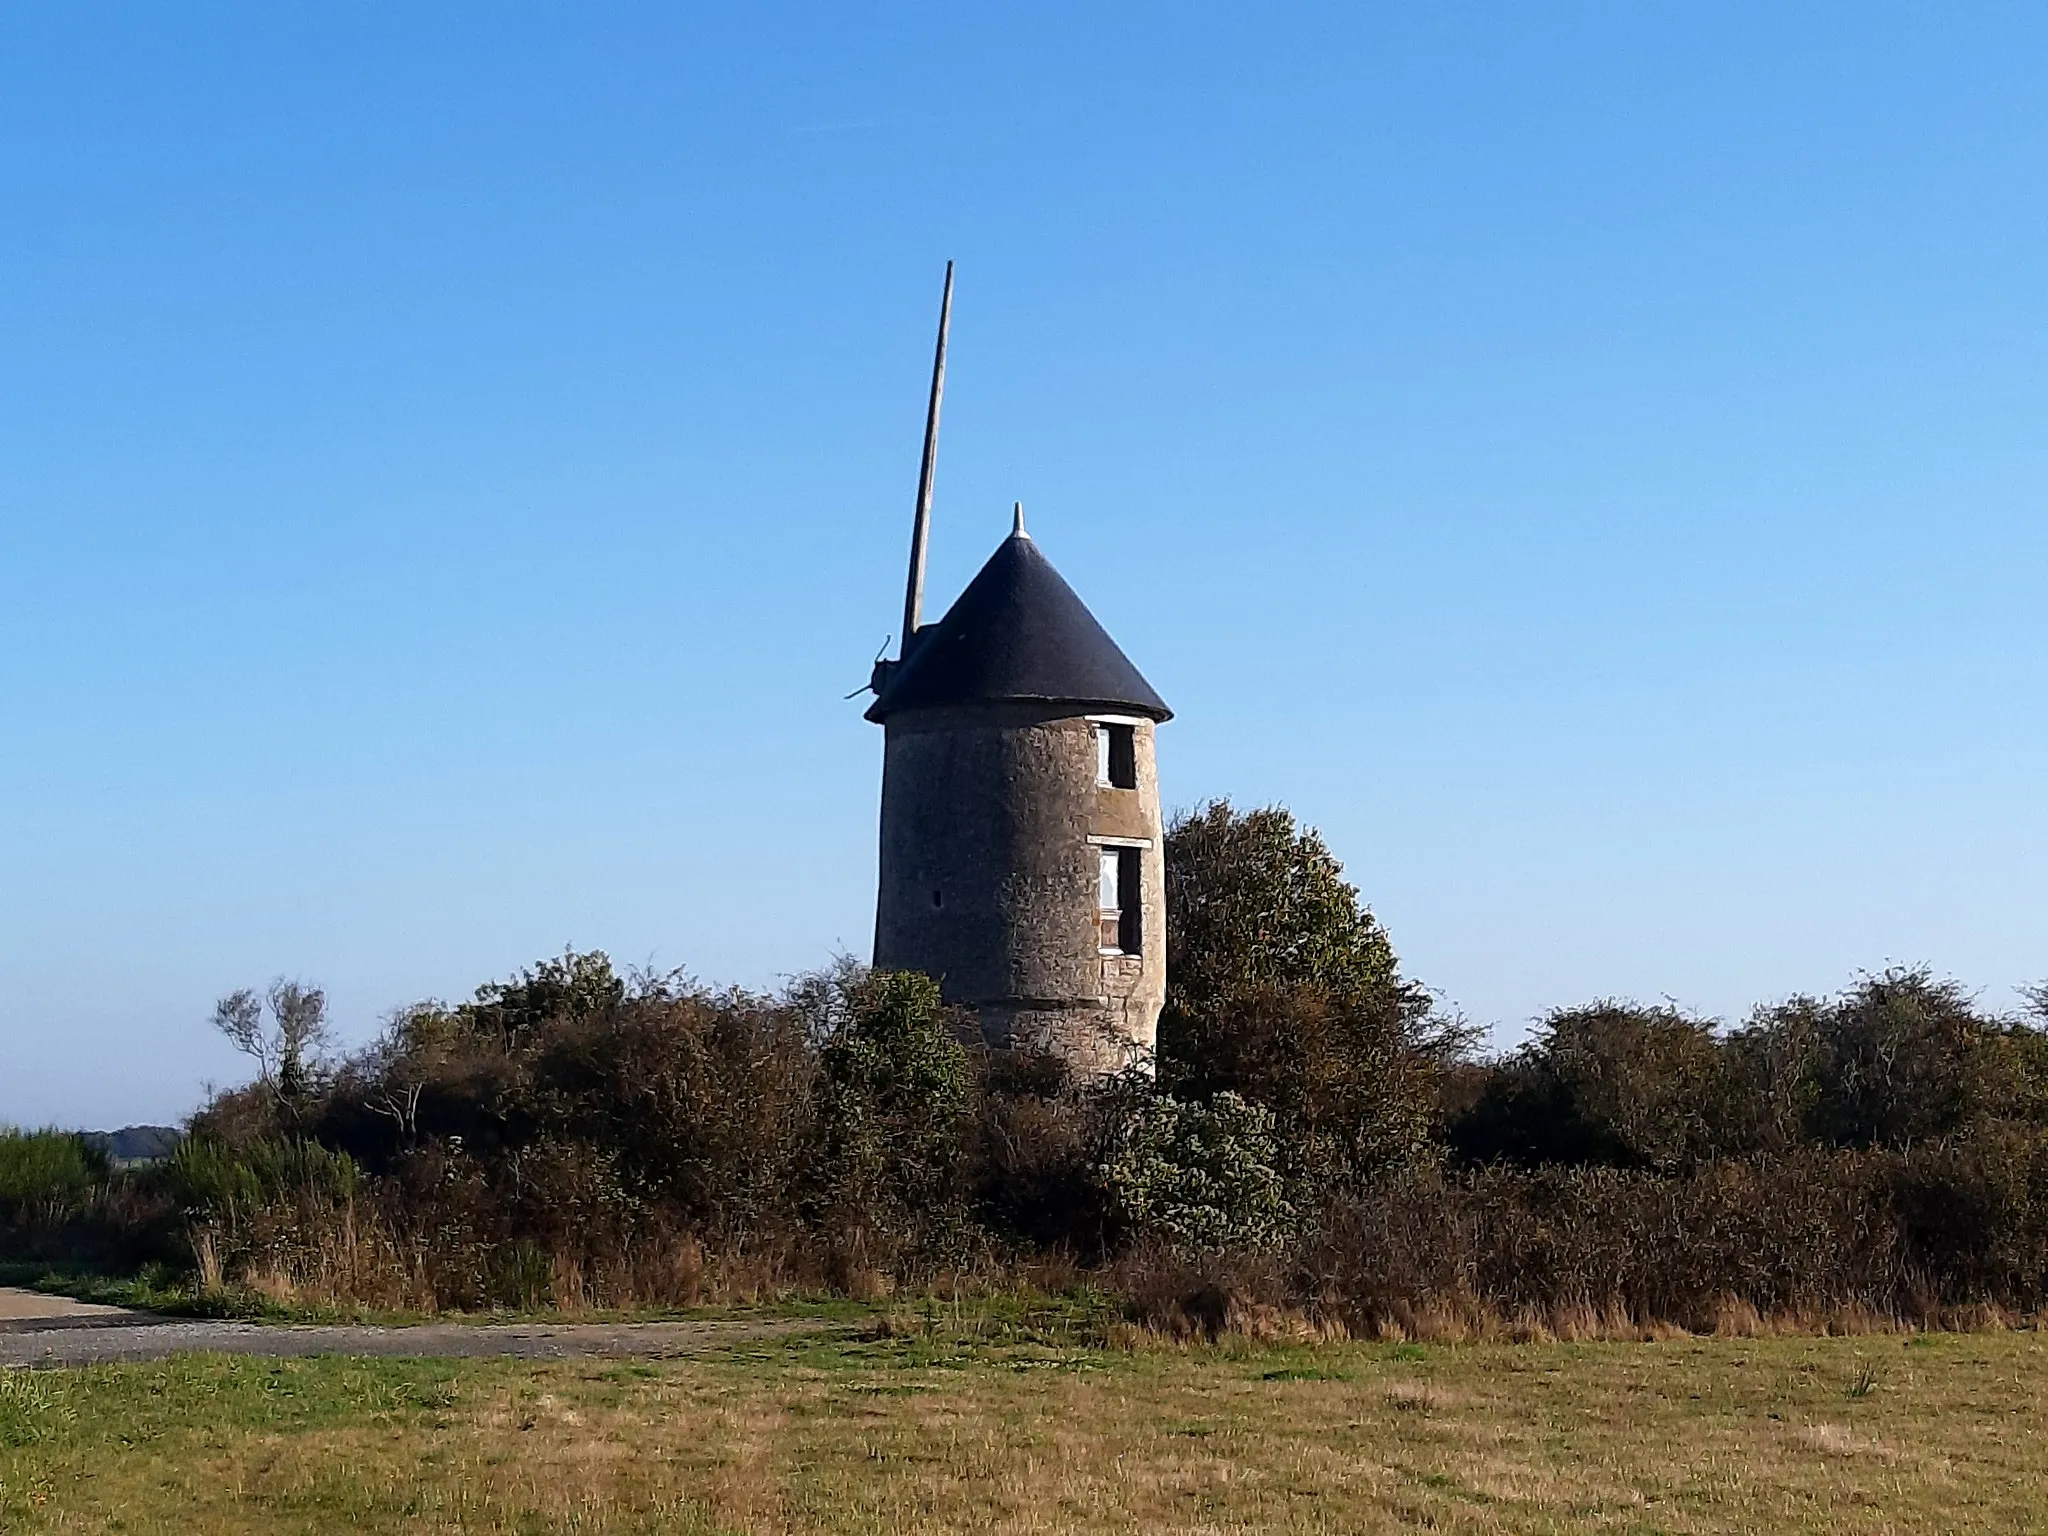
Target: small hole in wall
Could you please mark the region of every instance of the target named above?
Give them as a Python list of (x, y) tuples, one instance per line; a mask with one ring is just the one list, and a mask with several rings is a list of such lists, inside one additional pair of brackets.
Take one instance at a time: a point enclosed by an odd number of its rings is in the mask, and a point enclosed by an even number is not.
[(934, 889), (931, 896), (933, 908), (941, 908), (943, 904), (942, 894), (940, 890)]

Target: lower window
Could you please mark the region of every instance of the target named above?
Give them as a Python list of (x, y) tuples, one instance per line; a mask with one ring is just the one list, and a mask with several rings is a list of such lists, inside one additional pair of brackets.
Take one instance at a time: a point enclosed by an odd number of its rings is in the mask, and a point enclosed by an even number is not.
[(1099, 905), (1100, 948), (1105, 952), (1135, 954), (1142, 953), (1143, 930), (1142, 915), (1142, 849), (1105, 847), (1100, 849), (1100, 882)]

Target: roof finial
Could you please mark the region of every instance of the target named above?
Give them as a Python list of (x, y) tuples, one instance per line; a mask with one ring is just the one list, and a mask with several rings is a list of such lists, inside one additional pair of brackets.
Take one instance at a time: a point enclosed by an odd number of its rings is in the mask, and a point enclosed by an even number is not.
[(1023, 505), (1020, 500), (1014, 503), (1012, 536), (1030, 538), (1025, 526)]
[(906, 660), (920, 625), (927, 549), (953, 285), (953, 261), (947, 261), (914, 522), (900, 656)]

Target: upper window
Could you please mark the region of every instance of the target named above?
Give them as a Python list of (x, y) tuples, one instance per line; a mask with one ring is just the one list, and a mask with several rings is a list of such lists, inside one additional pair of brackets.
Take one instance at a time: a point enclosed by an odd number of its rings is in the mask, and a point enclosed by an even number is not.
[(1102, 721), (1096, 725), (1098, 765), (1098, 783), (1104, 786), (1131, 789), (1136, 788), (1135, 726)]

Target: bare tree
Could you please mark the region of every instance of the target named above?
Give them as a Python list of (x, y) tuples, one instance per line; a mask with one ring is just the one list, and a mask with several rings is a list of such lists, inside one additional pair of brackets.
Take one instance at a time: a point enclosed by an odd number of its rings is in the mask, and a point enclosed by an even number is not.
[(241, 989), (219, 1000), (213, 1015), (214, 1026), (257, 1065), (258, 1082), (288, 1108), (296, 1110), (313, 1087), (331, 1038), (323, 990), (280, 977), (273, 981), (262, 999), (251, 989)]
[(375, 1113), (393, 1120), (401, 1149), (412, 1147), (417, 1138), (419, 1105), (425, 1083), (416, 1081), (393, 1085), (376, 1097), (365, 1101), (365, 1107)]
[(270, 1039), (263, 1027), (263, 1005), (255, 991), (244, 988), (219, 999), (212, 1022), (241, 1052), (251, 1057), (257, 1064), (259, 1081), (267, 1085), (274, 1082), (276, 1065)]
[(2048, 980), (2039, 983), (2021, 986), (2018, 990), (2027, 1000), (2027, 1011), (2040, 1021), (2043, 1027), (2048, 1027)]

